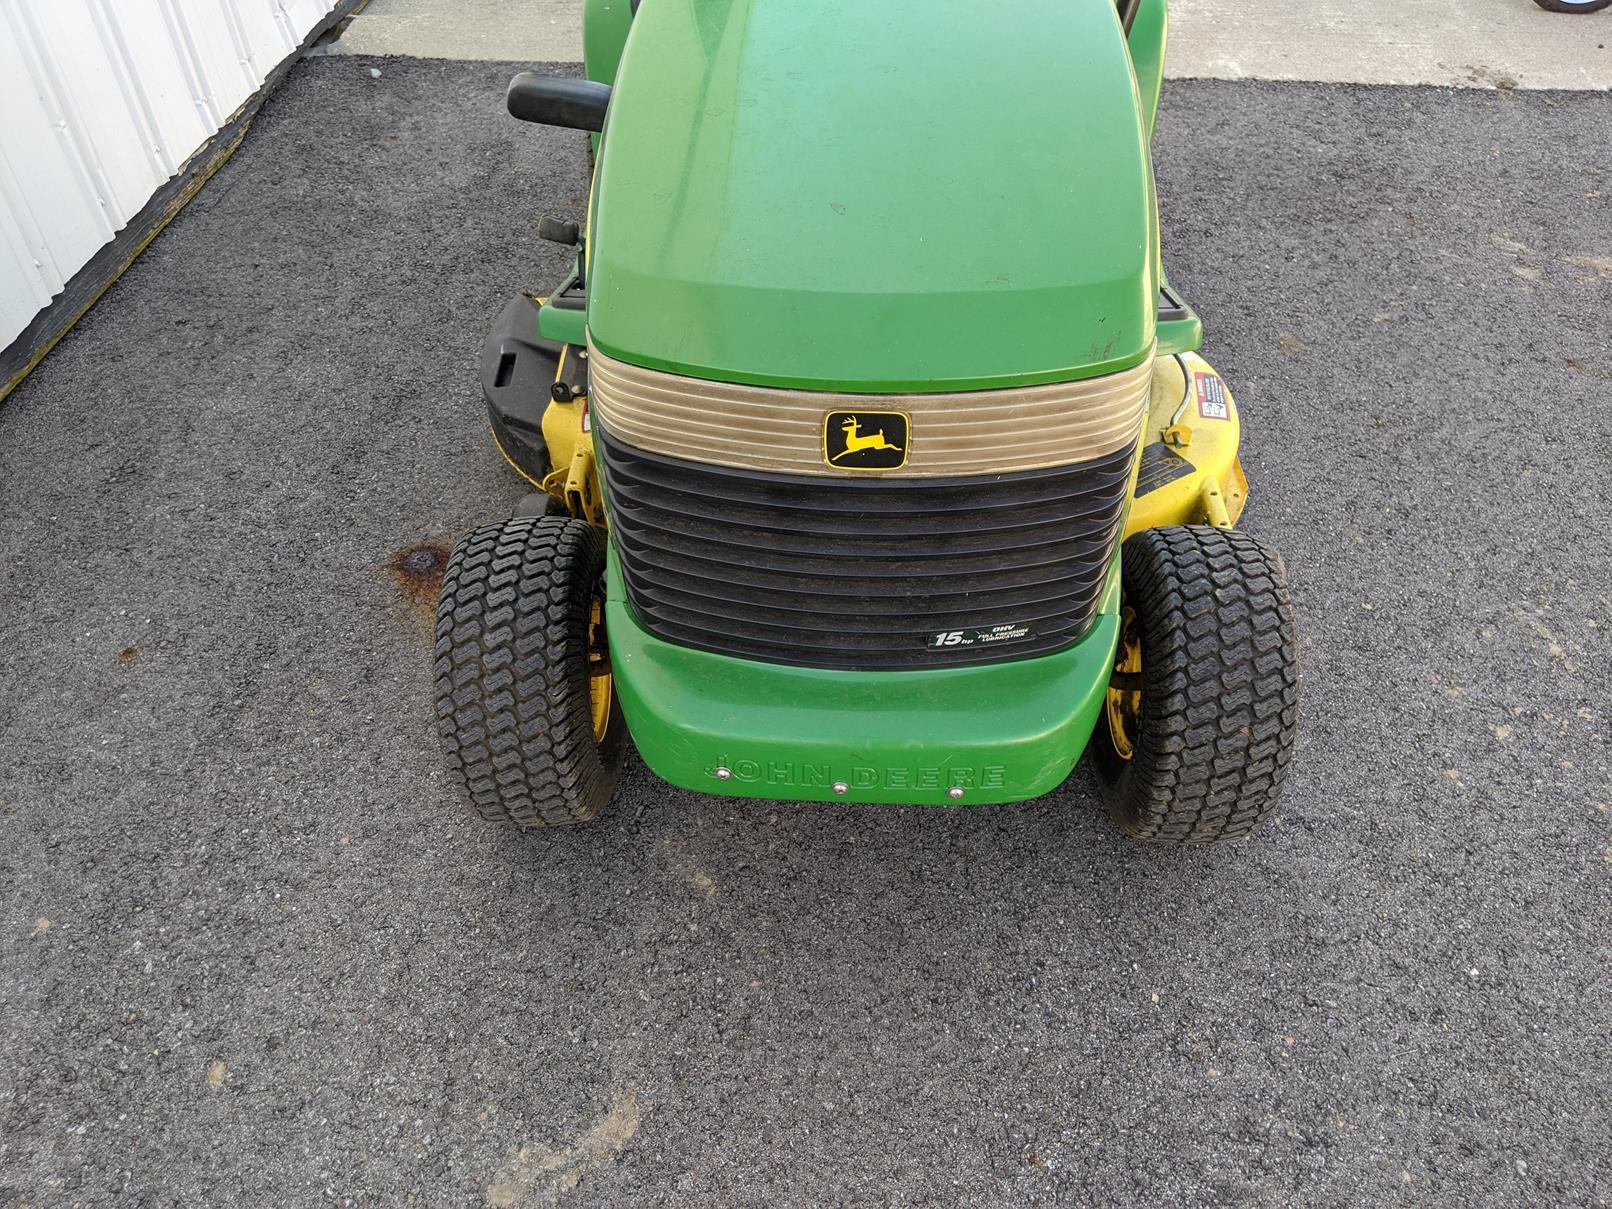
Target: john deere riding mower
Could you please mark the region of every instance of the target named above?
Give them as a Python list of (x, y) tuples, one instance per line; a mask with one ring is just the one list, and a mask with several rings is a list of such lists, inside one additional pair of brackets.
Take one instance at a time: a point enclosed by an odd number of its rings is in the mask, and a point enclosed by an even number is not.
[(596, 169), (585, 222), (544, 221), (541, 234), (578, 248), (573, 271), (549, 297), (512, 301), (488, 344), (482, 366), (494, 438), (532, 490), (510, 519), (475, 530), (447, 566), (436, 629), (437, 716), (449, 761), (481, 816), (527, 827), (589, 821), (609, 802), (630, 736), (650, 769), (678, 787), (748, 798), (967, 806), (1029, 799), (1058, 787), (1090, 741), (1093, 768), (1122, 829), (1148, 839), (1192, 843), (1244, 836), (1271, 811), (1288, 769), (1296, 719), (1296, 641), (1281, 559), (1234, 527), (1245, 501), (1237, 408), (1222, 378), (1198, 355), (1200, 320), (1163, 279), (1150, 151), (1165, 43), (1164, 0), (1031, 0), (1000, 7), (950, 0), (821, 5), (773, 0), (585, 0), (587, 80), (516, 76), (507, 99), (516, 118), (593, 131)]

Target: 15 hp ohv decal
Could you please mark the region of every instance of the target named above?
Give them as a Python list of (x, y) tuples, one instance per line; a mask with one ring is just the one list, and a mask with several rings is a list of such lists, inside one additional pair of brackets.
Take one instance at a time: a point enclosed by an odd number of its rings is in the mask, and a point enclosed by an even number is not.
[(974, 627), (941, 631), (930, 635), (926, 645), (932, 648), (970, 647), (1016, 641), (1029, 637), (1032, 631), (1028, 624), (1006, 623), (985, 628)]

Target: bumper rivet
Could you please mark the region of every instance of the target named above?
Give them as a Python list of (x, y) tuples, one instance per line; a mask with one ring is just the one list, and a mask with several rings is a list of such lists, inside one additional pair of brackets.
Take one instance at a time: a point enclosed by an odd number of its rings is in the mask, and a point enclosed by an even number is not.
[(732, 775), (732, 771), (727, 767), (722, 766), (715, 768), (713, 774), (718, 780), (725, 781), (731, 779)]
[(833, 793), (840, 796), (847, 794), (849, 790), (848, 784), (842, 781), (836, 781), (832, 786)]
[(964, 789), (960, 786), (952, 786), (947, 792), (950, 799), (955, 800), (961, 800), (964, 796)]

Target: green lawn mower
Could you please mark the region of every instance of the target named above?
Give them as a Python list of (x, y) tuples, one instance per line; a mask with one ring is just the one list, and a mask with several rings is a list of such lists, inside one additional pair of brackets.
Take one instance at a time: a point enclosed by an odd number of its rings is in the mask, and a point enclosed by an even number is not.
[(821, 5), (772, 0), (585, 0), (586, 80), (516, 76), (507, 99), (516, 118), (591, 131), (596, 163), (585, 224), (544, 219), (541, 235), (579, 248), (571, 274), (549, 297), (512, 300), (487, 343), (481, 368), (496, 444), (532, 488), (510, 519), (479, 528), (458, 545), (445, 572), (436, 632), (437, 719), (449, 762), (482, 817), (528, 827), (589, 821), (609, 803), (630, 737), (650, 770), (679, 787), (744, 798), (969, 806), (1029, 799), (1056, 789), (1087, 747), (1115, 819), (1130, 835), (1167, 842), (1203, 842), (1243, 837), (1271, 812), (1289, 767), (1297, 715), (1296, 637), (1282, 560), (1235, 525), (1245, 501), (1237, 409), (1223, 379), (1198, 355), (1201, 321), (1163, 279), (1150, 149), (1166, 42), (1164, 0), (1029, 0), (995, 9), (960, 0)]

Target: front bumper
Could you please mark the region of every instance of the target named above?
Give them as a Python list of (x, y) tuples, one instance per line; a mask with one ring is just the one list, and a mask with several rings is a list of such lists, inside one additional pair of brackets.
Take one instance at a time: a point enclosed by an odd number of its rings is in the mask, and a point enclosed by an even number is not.
[(957, 806), (1017, 801), (1045, 794), (1064, 781), (1088, 740), (1100, 713), (1117, 643), (1118, 557), (1113, 558), (1099, 614), (1081, 641), (1057, 653), (1023, 660), (949, 669), (855, 672), (762, 663), (676, 645), (648, 635), (631, 614), (613, 542), (607, 582), (607, 625), (614, 683), (636, 747), (654, 773), (679, 787), (730, 796), (790, 800)]

